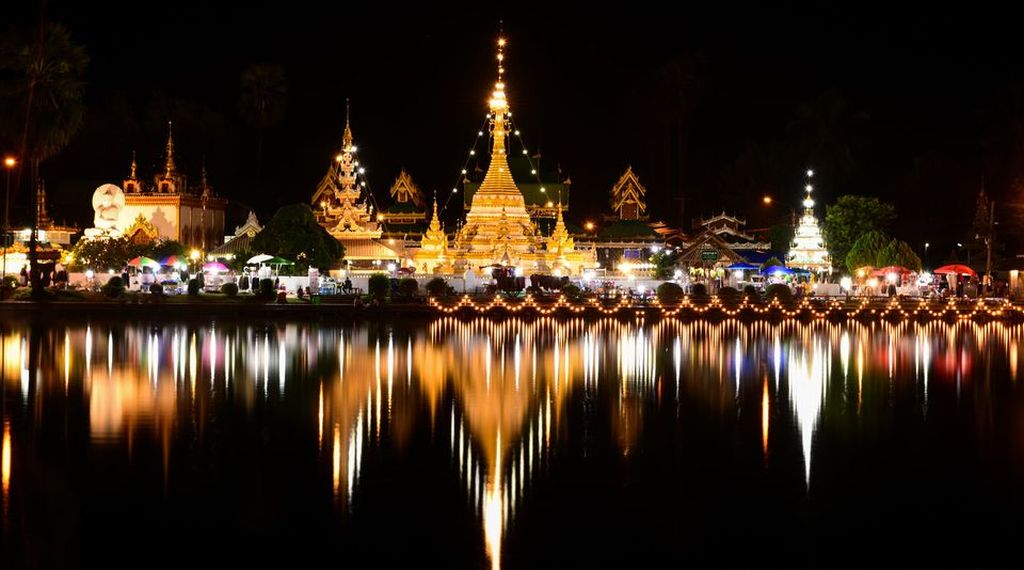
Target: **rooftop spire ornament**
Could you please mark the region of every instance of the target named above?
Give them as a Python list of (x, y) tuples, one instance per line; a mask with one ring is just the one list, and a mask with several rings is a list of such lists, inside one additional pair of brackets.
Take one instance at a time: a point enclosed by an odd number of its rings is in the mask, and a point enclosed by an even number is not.
[(176, 167), (174, 161), (174, 147), (172, 122), (168, 120), (168, 138), (166, 148), (165, 177), (170, 178), (176, 173)]

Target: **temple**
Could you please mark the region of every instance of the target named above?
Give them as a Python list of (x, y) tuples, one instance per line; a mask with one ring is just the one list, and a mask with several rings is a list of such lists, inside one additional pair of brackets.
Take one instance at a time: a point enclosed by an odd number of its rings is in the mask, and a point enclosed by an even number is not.
[(381, 237), (382, 232), (373, 213), (374, 208), (370, 203), (369, 197), (363, 195), (361, 188), (365, 188), (366, 182), (358, 178), (366, 171), (355, 158), (357, 149), (353, 142), (348, 105), (346, 103), (346, 123), (343, 133), (342, 148), (315, 191), (311, 200), (318, 221), (334, 236), (342, 241), (357, 239), (373, 239)]
[(175, 161), (175, 149), (172, 126), (169, 122), (164, 168), (154, 175), (152, 183), (148, 184), (138, 176), (137, 164), (133, 153), (129, 176), (122, 181), (123, 190), (112, 183), (101, 186), (94, 195), (93, 204), (99, 222), (95, 227), (85, 230), (85, 237), (92, 239), (124, 235), (136, 243), (148, 243), (160, 240), (175, 240), (188, 247), (207, 251), (221, 245), (224, 234), (225, 216), (228, 201), (216, 195), (207, 178), (205, 164), (202, 169), (200, 183), (196, 188), (190, 187), (186, 175), (179, 170)]
[(342, 147), (312, 196), (311, 203), (317, 220), (327, 231), (344, 245), (346, 269), (380, 270), (380, 263), (390, 262), (401, 263), (405, 256), (403, 241), (392, 238), (381, 239), (384, 233), (381, 222), (385, 219), (384, 213), (376, 211), (364, 177), (365, 169), (356, 158), (357, 151), (351, 128), (349, 106), (346, 102), (346, 122), (342, 139)]
[(550, 237), (544, 237), (537, 227), (511, 171), (507, 149), (510, 132), (510, 110), (505, 91), (504, 68), (505, 39), (499, 37), (497, 59), (498, 77), (489, 101), (491, 144), (490, 161), (482, 182), (473, 189), (465, 222), (455, 234), (452, 246), (446, 247), (447, 239), (435, 214), (414, 258), (415, 270), (426, 273), (446, 273), (450, 270), (455, 273), (473, 273), (484, 276), (494, 266), (514, 267), (524, 273), (552, 273), (579, 274), (597, 264), (594, 250), (576, 250), (561, 218), (562, 204), (560, 200), (552, 202), (557, 223)]
[[(818, 274), (831, 272), (831, 261), (822, 232), (814, 211), (815, 202), (811, 195), (813, 187), (808, 181), (805, 188), (806, 195), (803, 201), (804, 212), (796, 229), (792, 244), (787, 257), (787, 264), (792, 267), (802, 268)], [(808, 177), (812, 176), (812, 171), (808, 171)]]

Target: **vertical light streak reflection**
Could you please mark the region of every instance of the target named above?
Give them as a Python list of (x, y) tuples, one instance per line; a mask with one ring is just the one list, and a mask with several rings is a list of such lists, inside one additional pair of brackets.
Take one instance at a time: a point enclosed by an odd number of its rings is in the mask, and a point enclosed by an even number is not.
[(10, 498), (10, 486), (12, 466), (11, 462), (12, 446), (10, 421), (5, 419), (3, 429), (2, 450), (0, 453), (0, 480), (2, 482), (3, 520), (5, 530), (8, 526), (8, 522)]
[(769, 436), (770, 406), (767, 377), (765, 377), (762, 388), (763, 392), (762, 399), (762, 440), (763, 452), (767, 457)]

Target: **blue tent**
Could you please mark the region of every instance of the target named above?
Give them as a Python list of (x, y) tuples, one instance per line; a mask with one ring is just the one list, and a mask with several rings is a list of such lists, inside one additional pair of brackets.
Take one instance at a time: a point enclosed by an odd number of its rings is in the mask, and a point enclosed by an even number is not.
[(789, 275), (795, 274), (793, 270), (787, 267), (779, 265), (772, 265), (762, 270), (761, 273), (767, 275), (780, 274), (778, 273)]
[(758, 270), (760, 266), (758, 265), (747, 263), (741, 262), (737, 262), (725, 268), (728, 270)]

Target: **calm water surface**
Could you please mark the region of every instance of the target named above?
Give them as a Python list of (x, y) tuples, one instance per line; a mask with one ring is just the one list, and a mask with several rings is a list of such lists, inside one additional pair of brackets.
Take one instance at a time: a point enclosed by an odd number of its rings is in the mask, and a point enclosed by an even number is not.
[(454, 320), (326, 325), (274, 323), (3, 323), (2, 556), (3, 566), (290, 564), (326, 560), (339, 567), (393, 566), (444, 567), (650, 566), (665, 562), (722, 565), (773, 564), (993, 564), (1015, 558), (1024, 510), (1024, 392), (1019, 379), (1024, 328), (999, 324), (855, 325), (784, 323), (656, 323)]

